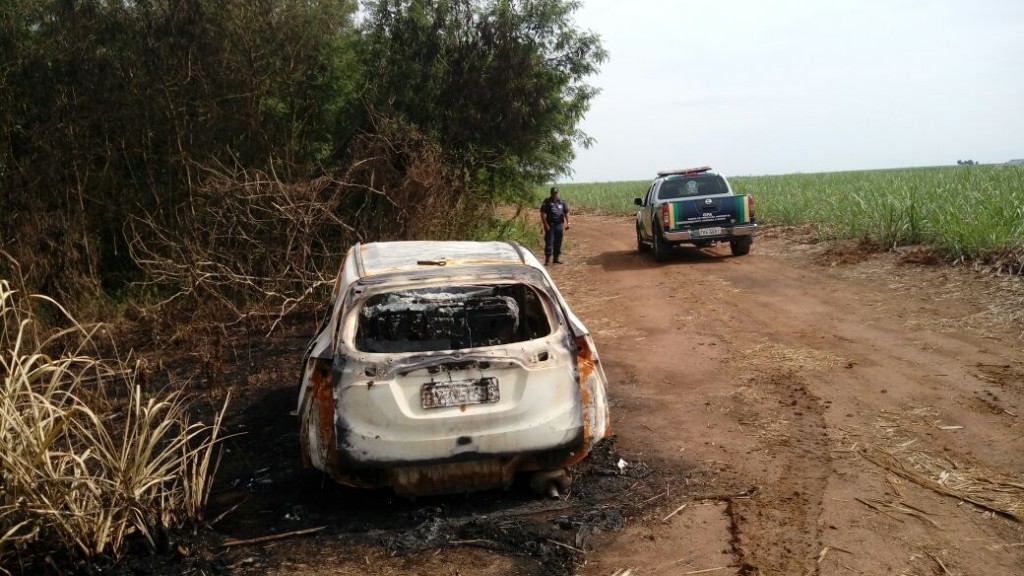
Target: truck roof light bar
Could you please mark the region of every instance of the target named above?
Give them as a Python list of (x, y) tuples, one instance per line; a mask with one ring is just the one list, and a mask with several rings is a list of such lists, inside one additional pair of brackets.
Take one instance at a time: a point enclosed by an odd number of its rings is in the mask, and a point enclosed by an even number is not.
[(657, 176), (660, 177), (671, 175), (688, 174), (694, 174), (708, 172), (712, 170), (712, 167), (708, 166), (701, 166), (699, 167), (661, 171), (657, 172)]

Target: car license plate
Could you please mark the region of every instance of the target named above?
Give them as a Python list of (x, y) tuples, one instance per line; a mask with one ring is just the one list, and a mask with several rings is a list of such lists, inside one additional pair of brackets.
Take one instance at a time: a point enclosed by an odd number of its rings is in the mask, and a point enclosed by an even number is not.
[(498, 382), (497, 378), (489, 377), (478, 380), (468, 381), (427, 383), (421, 386), (421, 406), (425, 409), (439, 408), (471, 404), (494, 403), (500, 399)]
[(702, 228), (696, 230), (696, 235), (701, 236), (713, 236), (722, 234), (722, 228), (718, 227), (714, 227), (712, 228)]

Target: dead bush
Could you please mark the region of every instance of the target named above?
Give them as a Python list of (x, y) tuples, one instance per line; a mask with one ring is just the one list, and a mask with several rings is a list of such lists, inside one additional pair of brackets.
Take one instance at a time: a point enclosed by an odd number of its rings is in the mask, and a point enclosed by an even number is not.
[(1015, 246), (1011, 246), (983, 254), (977, 259), (977, 265), (989, 272), (999, 275), (1003, 274), (1019, 276), (1024, 276), (1024, 242)]
[(146, 280), (135, 284), (135, 295), (146, 294), (151, 300), (146, 306), (153, 310), (183, 311), (197, 318), (225, 321), (277, 319), (306, 302), (314, 294), (323, 295), (333, 278), (333, 268), (351, 239), (352, 228), (339, 216), (337, 182), (329, 178), (289, 185), (261, 172), (244, 171), (232, 174), (214, 173), (193, 193), (190, 206), (174, 229), (163, 228), (153, 219), (134, 219), (129, 235), (131, 255), (144, 272)]
[(48, 294), (76, 311), (79, 317), (95, 320), (110, 312), (110, 306), (103, 294), (98, 267), (100, 239), (93, 233), (88, 231), (81, 219), (66, 213), (39, 210), (19, 212), (9, 216), (6, 225), (10, 227), (0, 238), (0, 278), (18, 282), (19, 287), (31, 293)]
[(466, 239), (487, 222), (494, 210), (486, 196), (475, 191), (467, 176), (447, 164), (440, 148), (414, 128), (396, 120), (378, 119), (375, 133), (360, 135), (352, 145), (354, 159), (344, 177), (351, 200), (350, 206), (358, 239), (362, 241), (427, 239), (431, 240)]
[(129, 233), (131, 254), (147, 278), (135, 286), (137, 294), (148, 294), (147, 311), (162, 311), (161, 317), (196, 319), (224, 323), (244, 322), (270, 331), (290, 312), (325, 302), (334, 277), (348, 247), (356, 241), (468, 238), (487, 219), (489, 205), (471, 191), (466, 182), (446, 168), (440, 149), (415, 130), (403, 124), (381, 120), (376, 134), (363, 134), (352, 144), (353, 158), (345, 174), (286, 184), (273, 174), (254, 171), (208, 170), (201, 186), (193, 191), (190, 203), (173, 230), (160, 226), (154, 218), (133, 219)]

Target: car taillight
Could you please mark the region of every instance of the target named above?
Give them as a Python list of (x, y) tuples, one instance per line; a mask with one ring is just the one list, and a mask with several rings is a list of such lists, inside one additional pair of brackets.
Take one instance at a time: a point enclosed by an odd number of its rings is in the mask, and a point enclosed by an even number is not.
[(669, 228), (670, 224), (670, 218), (669, 214), (670, 206), (669, 204), (664, 204), (661, 206), (662, 218), (662, 224), (663, 228)]
[(753, 195), (748, 195), (747, 197), (749, 217), (751, 222), (755, 222), (755, 201)]
[(591, 351), (586, 339), (585, 336), (578, 336), (575, 340), (576, 349), (578, 358), (589, 359), (591, 355)]

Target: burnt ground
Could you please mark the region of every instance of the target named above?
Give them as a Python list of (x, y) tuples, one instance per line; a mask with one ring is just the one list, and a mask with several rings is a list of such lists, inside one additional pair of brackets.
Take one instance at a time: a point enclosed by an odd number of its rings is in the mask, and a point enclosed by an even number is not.
[[(665, 482), (640, 457), (618, 451), (614, 437), (605, 441), (573, 474), (573, 487), (559, 500), (539, 498), (519, 479), (510, 489), (452, 496), (433, 496), (414, 499), (400, 498), (388, 490), (358, 490), (337, 485), (317, 472), (299, 469), (297, 454), (298, 439), (293, 417), (286, 418), (284, 426), (265, 426), (269, 419), (294, 401), (294, 389), (269, 390), (233, 427), (248, 432), (234, 439), (230, 451), (247, 454), (245, 466), (229, 465), (221, 472), (222, 484), (213, 497), (212, 508), (231, 511), (215, 525), (216, 531), (243, 540), (322, 527), (310, 540), (295, 540), (280, 547), (292, 551), (284, 557), (247, 548), (227, 553), (223, 561), (242, 574), (261, 574), (276, 566), (285, 571), (291, 563), (300, 562), (304, 554), (317, 555), (322, 539), (343, 543), (348, 552), (370, 556), (377, 554), (412, 558), (457, 547), (473, 547), (509, 556), (529, 573), (574, 574), (592, 534), (620, 530), (630, 518), (643, 513), (646, 496)], [(620, 469), (619, 460), (630, 463)]]
[[(1024, 564), (1024, 351), (1024, 287), (1020, 278), (994, 277), (860, 244), (818, 244), (804, 231), (764, 230), (749, 256), (729, 258), (727, 248), (681, 251), (663, 265), (636, 253), (631, 221), (627, 218), (577, 215), (562, 264), (551, 272), (573, 309), (593, 332), (608, 377), (615, 436), (573, 471), (574, 487), (560, 500), (540, 499), (519, 483), (509, 490), (407, 500), (385, 491), (348, 490), (300, 468), (294, 403), (300, 357), (315, 328), (315, 318), (299, 318), (271, 338), (228, 336), (213, 350), (193, 350), (187, 341), (142, 353), (155, 367), (153, 381), (186, 382), (209, 412), (230, 392), (229, 432), (205, 527), (192, 534), (170, 536), (156, 555), (138, 551), (114, 565), (101, 562), (75, 571), (96, 574), (503, 575), (730, 575), (967, 574), (1016, 575)], [(46, 573), (37, 563), (21, 573)]]
[(414, 562), (425, 555), (436, 557), (452, 549), (477, 549), (509, 557), (510, 565), (524, 574), (575, 574), (594, 535), (620, 531), (629, 521), (644, 515), (673, 483), (682, 480), (696, 488), (706, 482), (707, 473), (698, 462), (685, 472), (653, 469), (640, 455), (619, 450), (614, 436), (603, 441), (584, 462), (571, 470), (572, 486), (560, 499), (539, 498), (520, 477), (510, 488), (462, 495), (402, 498), (387, 490), (359, 490), (338, 485), (317, 471), (301, 469), (297, 418), (291, 414), (296, 402), (298, 365), (316, 321), (293, 317), (282, 332), (270, 338), (223, 337), (216, 354), (191, 352), (185, 345), (168, 345), (158, 372), (150, 375), (151, 387), (185, 387), (197, 400), (197, 410), (210, 417), (229, 394), (230, 411), (225, 423), (223, 453), (205, 524), (187, 533), (164, 535), (156, 552), (139, 547), (122, 560), (99, 559), (91, 565), (79, 565), (73, 570), (82, 573), (169, 575), (174, 574), (262, 574), (276, 570), (287, 573), (307, 555), (321, 555), (324, 541), (343, 546), (346, 556), (363, 561), (386, 554), (392, 562)]

